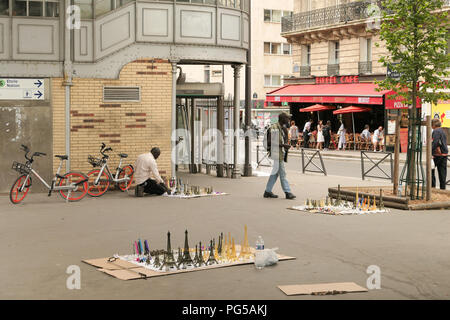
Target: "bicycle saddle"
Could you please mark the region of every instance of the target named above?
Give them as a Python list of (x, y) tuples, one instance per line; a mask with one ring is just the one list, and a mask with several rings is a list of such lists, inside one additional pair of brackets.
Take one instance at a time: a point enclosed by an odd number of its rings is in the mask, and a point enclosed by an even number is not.
[(55, 155), (56, 158), (60, 158), (62, 160), (68, 160), (68, 156), (66, 155)]
[(122, 158), (128, 158), (128, 155), (123, 153), (122, 153), (118, 155)]

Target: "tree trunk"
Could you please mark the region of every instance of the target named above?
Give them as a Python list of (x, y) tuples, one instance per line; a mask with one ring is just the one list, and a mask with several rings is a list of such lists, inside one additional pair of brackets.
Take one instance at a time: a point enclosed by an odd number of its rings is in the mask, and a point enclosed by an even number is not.
[[(399, 179), (400, 165), (399, 166), (400, 160), (400, 127), (401, 115), (401, 111), (398, 111), (399, 113), (396, 118), (395, 135), (394, 160), (394, 182), (393, 193), (397, 195), (399, 183)], [(398, 196), (402, 196), (400, 193)]]
[(410, 196), (411, 200), (415, 200), (416, 188), (416, 168), (417, 156), (416, 152), (417, 138), (417, 125), (416, 127), (417, 119), (417, 103), (416, 99), (417, 95), (417, 82), (414, 82), (413, 86), (412, 97), (412, 108), (410, 114), (411, 118), (412, 128), (410, 128), (412, 136), (411, 138), (410, 155), (409, 171), (410, 171), (409, 175), (410, 181)]

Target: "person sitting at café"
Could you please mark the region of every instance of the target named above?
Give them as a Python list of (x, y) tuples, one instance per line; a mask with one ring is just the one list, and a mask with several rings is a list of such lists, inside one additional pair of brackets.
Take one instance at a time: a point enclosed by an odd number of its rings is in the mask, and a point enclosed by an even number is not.
[(156, 161), (159, 157), (161, 153), (160, 149), (156, 147), (153, 147), (150, 152), (139, 155), (136, 161), (135, 168), (135, 177), (137, 185), (135, 191), (135, 195), (138, 197), (143, 197), (144, 193), (154, 195), (162, 195), (165, 193), (170, 191), (164, 182), (161, 176), (160, 176)]
[(368, 146), (371, 140), (370, 126), (369, 125), (365, 125), (365, 127), (362, 133), (361, 134), (361, 142), (366, 146)]
[(374, 147), (373, 151), (376, 152), (377, 152), (378, 147), (380, 146), (379, 150), (381, 153), (384, 142), (382, 141), (384, 140), (383, 133), (383, 128), (381, 125), (374, 133), (372, 139), (373, 147)]

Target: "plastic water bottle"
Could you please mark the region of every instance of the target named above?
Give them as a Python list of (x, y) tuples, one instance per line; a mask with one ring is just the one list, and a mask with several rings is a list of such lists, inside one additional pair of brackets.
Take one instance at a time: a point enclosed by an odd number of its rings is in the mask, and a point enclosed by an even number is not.
[(256, 242), (255, 262), (255, 267), (260, 270), (264, 268), (264, 253), (263, 255), (264, 249), (264, 241), (261, 236), (259, 236)]

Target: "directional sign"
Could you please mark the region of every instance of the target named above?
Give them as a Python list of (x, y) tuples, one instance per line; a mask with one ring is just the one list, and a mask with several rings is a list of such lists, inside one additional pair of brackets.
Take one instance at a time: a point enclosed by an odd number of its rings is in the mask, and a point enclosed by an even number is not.
[(45, 90), (44, 79), (31, 79), (5, 78), (1, 79), (0, 77), (0, 100), (45, 100)]
[[(392, 70), (388, 67), (387, 70), (387, 77), (395, 79), (400, 79), (401, 75), (400, 73)], [(397, 65), (399, 63), (392, 63), (393, 66)]]

